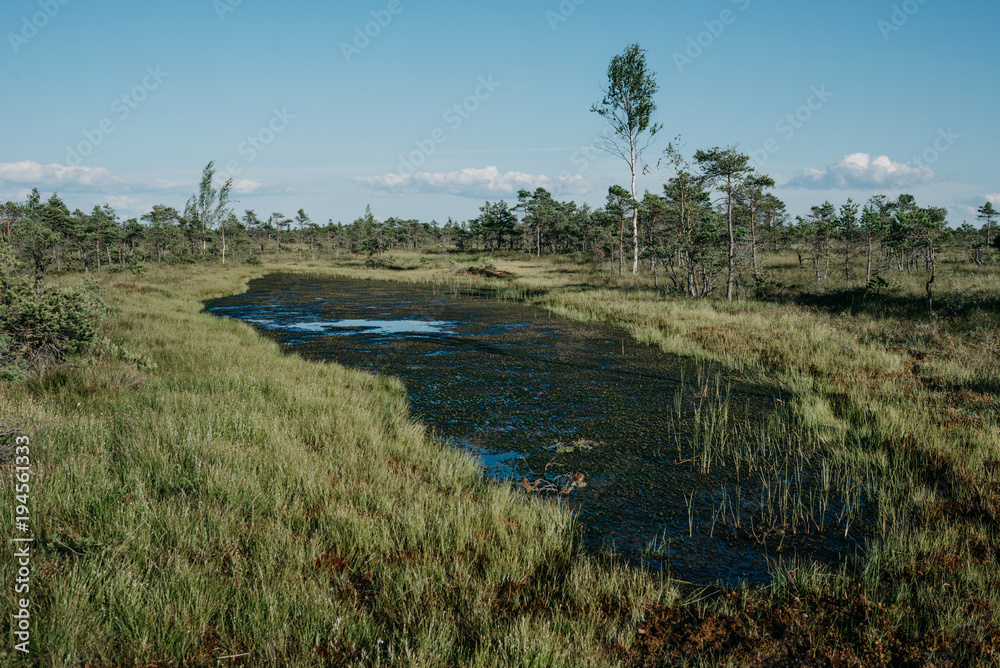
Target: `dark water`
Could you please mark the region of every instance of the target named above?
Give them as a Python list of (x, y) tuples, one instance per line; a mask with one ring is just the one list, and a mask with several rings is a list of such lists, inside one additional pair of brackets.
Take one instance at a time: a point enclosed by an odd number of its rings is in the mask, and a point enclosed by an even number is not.
[[(682, 390), (685, 404), (696, 390), (698, 371), (692, 364), (633, 341), (622, 328), (565, 320), (538, 309), (476, 295), (444, 293), (426, 286), (275, 275), (251, 282), (246, 294), (208, 302), (208, 312), (249, 322), (300, 355), (399, 377), (406, 383), (412, 413), (441, 436), (477, 455), (489, 475), (519, 481), (544, 479), (559, 484), (582, 480), (567, 494), (550, 494), (577, 512), (588, 549), (613, 550), (625, 560), (668, 569), (673, 577), (697, 583), (768, 582), (768, 564), (778, 556), (775, 547), (707, 523), (727, 482), (723, 473), (704, 474), (680, 459), (674, 434), (686, 426), (674, 410), (676, 394)], [(773, 409), (776, 400), (773, 394), (731, 380), (731, 412), (737, 420), (756, 421)], [(849, 545), (803, 535), (780, 545), (783, 557), (795, 553), (828, 561), (837, 560)], [(649, 553), (650, 541), (659, 541), (660, 551)]]

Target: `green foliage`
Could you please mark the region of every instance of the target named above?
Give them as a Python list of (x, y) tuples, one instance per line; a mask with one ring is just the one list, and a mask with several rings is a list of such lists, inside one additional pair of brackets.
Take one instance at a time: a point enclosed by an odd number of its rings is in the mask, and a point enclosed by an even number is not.
[(772, 299), (780, 294), (787, 287), (772, 275), (766, 272), (761, 272), (757, 276), (753, 277), (750, 286), (751, 295), (756, 299)]
[(868, 291), (876, 296), (880, 296), (884, 292), (888, 292), (893, 290), (893, 286), (881, 276), (876, 275), (871, 280), (868, 287)]
[[(49, 272), (77, 271), (144, 274), (146, 266), (224, 262), (226, 257), (255, 266), (290, 252), (315, 264), (336, 261), (346, 253), (369, 268), (403, 270), (406, 264), (388, 256), (404, 249), (429, 253), (512, 251), (535, 256), (568, 254), (592, 258), (600, 271), (625, 274), (626, 258), (634, 260), (633, 280), (652, 278), (654, 287), (693, 298), (721, 297), (723, 280), (727, 297), (785, 298), (800, 282), (783, 275), (780, 288), (759, 279), (767, 268), (757, 256), (791, 250), (797, 255), (796, 269), (828, 293), (865, 288), (878, 274), (891, 281), (922, 277), (931, 307), (934, 291), (945, 298), (956, 250), (978, 267), (992, 267), (1000, 244), (995, 228), (999, 214), (991, 203), (979, 208), (982, 229), (967, 224), (956, 230), (947, 228), (945, 209), (918, 206), (912, 195), (874, 196), (863, 205), (823, 203), (791, 225), (786, 205), (769, 192), (775, 180), (754, 170), (747, 157), (731, 147), (695, 151), (690, 162), (672, 142), (660, 164), (671, 169), (660, 194), (646, 192), (640, 197), (628, 187), (611, 186), (607, 200), (598, 208), (555, 199), (545, 188), (517, 191), (517, 203), (485, 202), (476, 218), (441, 224), (393, 217), (377, 220), (370, 207), (352, 223), (315, 224), (301, 208), (293, 219), (276, 212), (265, 221), (247, 210), (241, 222), (230, 209), (229, 189), (214, 185), (214, 162), (205, 167), (198, 191), (182, 213), (160, 204), (139, 219), (122, 220), (110, 206), (95, 207), (91, 213), (71, 212), (56, 194), (44, 200), (36, 189), (24, 203), (0, 203), (0, 276), (9, 278), (27, 270), (39, 278)], [(607, 104), (616, 96), (637, 100), (656, 87), (641, 50), (634, 45), (611, 63)], [(630, 109), (639, 125), (622, 127), (651, 134), (656, 128), (642, 109)], [(611, 105), (594, 111), (626, 112)], [(624, 138), (610, 135), (605, 148)]]
[(374, 254), (365, 259), (365, 266), (369, 268), (378, 268), (399, 269), (399, 258), (392, 255), (386, 255), (380, 258)]
[(516, 218), (513, 211), (509, 207), (507, 203), (501, 200), (495, 203), (487, 202), (480, 209), (481, 215), (477, 221), (485, 232), (493, 237), (488, 240), (493, 242), (493, 246), (498, 249), (504, 244), (504, 235), (512, 235), (516, 226)]
[(592, 106), (591, 111), (600, 115), (610, 124), (616, 134), (628, 144), (634, 144), (639, 135), (648, 131), (651, 137), (658, 132), (661, 126), (652, 123), (651, 118), (656, 109), (654, 97), (659, 88), (654, 79), (655, 74), (648, 69), (645, 55), (646, 51), (637, 44), (630, 44), (622, 54), (613, 57), (608, 68), (608, 85), (601, 103)]
[(16, 275), (22, 269), (23, 264), (16, 251), (6, 240), (0, 240), (0, 269), (3, 273), (2, 277), (8, 279), (13, 275)]
[(0, 282), (0, 357), (0, 376), (8, 380), (20, 380), (35, 367), (52, 360), (61, 361), (68, 355), (81, 352), (95, 340), (97, 320), (108, 313), (108, 309), (99, 296), (95, 287), (67, 288), (37, 285), (23, 279)]
[(25, 222), (14, 229), (13, 239), (23, 258), (32, 268), (37, 276), (41, 276), (53, 262), (52, 250), (60, 240), (60, 236), (41, 222), (29, 217)]

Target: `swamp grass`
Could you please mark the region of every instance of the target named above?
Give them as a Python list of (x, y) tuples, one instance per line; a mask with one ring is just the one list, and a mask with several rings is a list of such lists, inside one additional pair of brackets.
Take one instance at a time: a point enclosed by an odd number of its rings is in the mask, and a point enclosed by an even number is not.
[[(571, 259), (494, 258), (491, 265), (511, 278), (483, 277), (473, 256), (412, 254), (389, 269), (370, 269), (358, 261), (298, 263), (285, 258), (254, 266), (151, 268), (145, 276), (103, 275), (98, 279), (116, 312), (102, 327), (111, 351), (45, 370), (21, 385), (0, 385), (0, 416), (33, 438), (33, 665), (553, 665), (992, 665), (1000, 648), (1000, 578), (996, 567), (1000, 472), (996, 397), (997, 311), (967, 305), (942, 318), (923, 314), (905, 295), (919, 295), (918, 284), (898, 288), (899, 303), (842, 308), (809, 302), (806, 284), (778, 299), (733, 303), (666, 299), (646, 281), (617, 281)], [(809, 443), (811, 461), (864, 482), (870, 510), (864, 551), (835, 569), (789, 558), (776, 566), (772, 586), (734, 590), (694, 589), (581, 552), (572, 518), (556, 506), (484, 479), (472, 458), (443, 446), (408, 416), (404, 389), (398, 381), (289, 356), (249, 326), (202, 313), (202, 301), (242, 291), (248, 280), (271, 270), (433, 283), (443, 293), (468, 290), (534, 304), (573, 318), (614, 323), (664, 351), (715, 363), (789, 396), (782, 432)], [(0, 576), (12, 583), (15, 565), (5, 558)], [(0, 491), (13, 498), (11, 475), (3, 476)], [(988, 294), (999, 287), (987, 280), (975, 289)], [(17, 659), (3, 646), (0, 660)]]

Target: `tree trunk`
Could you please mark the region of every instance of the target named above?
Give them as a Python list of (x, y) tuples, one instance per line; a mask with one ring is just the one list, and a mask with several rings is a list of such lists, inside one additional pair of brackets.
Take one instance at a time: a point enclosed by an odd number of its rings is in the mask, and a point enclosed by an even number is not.
[(934, 257), (933, 243), (930, 243), (928, 249), (928, 255), (930, 259), (931, 269), (931, 278), (926, 284), (925, 288), (927, 293), (928, 301), (928, 307), (929, 311), (933, 311), (933, 287), (936, 277), (936, 263)]
[(620, 236), (619, 255), (620, 273), (620, 277), (623, 277), (624, 267), (624, 247), (623, 245), (625, 220), (623, 216), (621, 219)]
[(845, 270), (846, 280), (849, 284), (851, 279), (850, 270), (850, 244), (849, 239), (845, 238)]
[(867, 264), (866, 277), (866, 288), (870, 287), (872, 270), (872, 238), (870, 234), (868, 236)]
[(734, 295), (735, 273), (735, 241), (732, 200), (732, 176), (728, 180), (727, 204), (729, 240), (728, 259), (727, 294), (727, 301), (732, 301)]
[[(638, 205), (635, 203), (633, 213), (633, 267), (632, 272), (633, 276), (637, 276), (639, 269), (639, 249), (638, 218), (639, 214)], [(631, 155), (632, 159), (631, 164), (631, 192), (633, 201), (637, 203), (636, 182), (636, 164), (638, 157), (634, 138), (630, 139), (631, 145)]]

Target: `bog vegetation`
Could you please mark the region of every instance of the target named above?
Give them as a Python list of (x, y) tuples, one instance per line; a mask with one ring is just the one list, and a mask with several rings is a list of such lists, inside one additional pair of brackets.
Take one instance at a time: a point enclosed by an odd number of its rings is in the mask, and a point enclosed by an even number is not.
[[(640, 207), (640, 271), (630, 275), (627, 208), (588, 212), (535, 193), (514, 210), (487, 203), (482, 219), (441, 226), (363, 216), (350, 225), (313, 226), (302, 211), (296, 223), (238, 225), (214, 195), (215, 229), (190, 207), (185, 216), (157, 206), (145, 222), (120, 222), (109, 207), (71, 214), (57, 196), (4, 206), (2, 433), (30, 433), (41, 449), (34, 494), (36, 650), (43, 663), (215, 665), (215, 661), (304, 665), (745, 665), (752, 661), (822, 665), (989, 665), (1000, 643), (997, 563), (1000, 471), (997, 282), (991, 208), (986, 206), (981, 228), (925, 230), (941, 216), (905, 198), (871, 201), (853, 226), (852, 207), (819, 206), (808, 220), (789, 221), (734, 202), (734, 301), (726, 301), (729, 203), (704, 190), (696, 197), (648, 197)], [(666, 351), (717, 362), (790, 395), (789, 407), (762, 435), (778, 456), (766, 466), (812, 466), (858, 482), (850, 508), (866, 508), (861, 550), (834, 569), (786, 557), (775, 562), (773, 586), (756, 589), (692, 589), (661, 574), (623, 569), (612, 557), (581, 554), (570, 516), (532, 494), (484, 481), (472, 460), (443, 446), (410, 419), (399, 382), (284, 355), (247, 326), (202, 314), (202, 300), (235, 292), (264, 271), (294, 271), (483, 288), (576, 318), (613, 322)], [(716, 466), (737, 455), (733, 448), (704, 448)], [(777, 528), (792, 531), (803, 499), (789, 498), (789, 520)]]
[[(733, 147), (698, 150), (689, 161), (672, 145), (664, 156), (673, 171), (660, 194), (612, 186), (602, 208), (557, 201), (545, 189), (519, 192), (516, 202), (486, 202), (474, 221), (378, 220), (370, 209), (353, 222), (318, 224), (306, 213), (235, 213), (228, 184), (216, 184), (211, 162), (183, 212), (159, 204), (139, 219), (122, 220), (110, 206), (73, 212), (58, 195), (5, 203), (0, 217), (0, 491), (13, 500), (11, 438), (25, 432), (33, 440), (32, 648), (36, 665), (681, 665), (953, 666), (996, 664), (1000, 650), (1000, 324), (996, 209), (984, 202), (975, 225), (946, 226), (946, 211), (908, 196), (819, 204), (807, 216), (790, 219), (770, 180)], [(823, 519), (807, 510), (824, 502), (825, 476), (850, 481), (845, 530), (861, 534), (858, 552), (833, 569), (787, 556), (774, 563), (773, 584), (762, 588), (692, 588), (659, 574), (624, 568), (611, 556), (582, 553), (570, 515), (533, 492), (484, 480), (474, 460), (441, 444), (408, 414), (405, 389), (398, 381), (286, 355), (247, 325), (203, 314), (203, 300), (241, 291), (249, 280), (272, 270), (473, 287), (579, 319), (612, 322), (668, 352), (723, 365), (790, 398), (750, 447), (730, 445), (724, 407), (707, 405), (699, 467), (730, 465), (773, 473), (779, 493), (760, 512), (785, 517), (774, 530), (796, 531)], [(617, 117), (634, 175), (644, 134), (658, 128), (642, 115)], [(782, 470), (817, 474), (806, 493), (781, 483)], [(610, 114), (631, 89), (615, 87), (604, 101)], [(2, 581), (14, 581), (15, 562), (5, 559)], [(0, 648), (2, 663), (15, 661), (9, 645)], [(641, 76), (632, 93), (650, 90)]]

